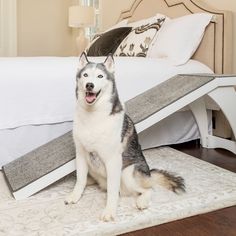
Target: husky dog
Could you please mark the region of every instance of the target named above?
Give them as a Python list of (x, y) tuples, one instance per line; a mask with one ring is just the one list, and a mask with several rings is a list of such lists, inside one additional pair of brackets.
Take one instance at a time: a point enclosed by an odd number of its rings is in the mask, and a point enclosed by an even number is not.
[(66, 197), (65, 204), (76, 203), (81, 197), (86, 185), (93, 182), (97, 182), (102, 189), (107, 190), (107, 201), (105, 209), (100, 217), (104, 221), (114, 220), (118, 203), (119, 194), (130, 195), (137, 195), (136, 204), (138, 209), (144, 209), (148, 207), (151, 197), (152, 187), (159, 184), (175, 192), (180, 190), (184, 191), (184, 181), (181, 177), (172, 175), (166, 171), (155, 169), (150, 170), (140, 147), (137, 134), (133, 122), (125, 112), (118, 95), (114, 77), (114, 61), (111, 55), (107, 57), (104, 63), (93, 63), (88, 61), (85, 52), (80, 56), (77, 78), (76, 94), (77, 102), (74, 120), (73, 135), (76, 151), (77, 182), (72, 193)]

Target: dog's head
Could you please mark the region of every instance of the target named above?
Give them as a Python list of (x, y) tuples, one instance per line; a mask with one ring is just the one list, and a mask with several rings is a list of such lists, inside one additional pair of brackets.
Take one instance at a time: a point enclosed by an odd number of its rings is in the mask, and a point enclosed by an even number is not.
[(114, 71), (114, 61), (112, 55), (109, 55), (103, 63), (97, 63), (89, 62), (87, 56), (83, 52), (79, 60), (79, 66), (77, 75), (76, 80), (77, 78), (76, 96), (78, 100), (86, 105), (91, 106), (95, 104), (100, 98), (102, 96), (111, 89), (113, 85), (112, 86), (114, 75), (113, 77)]

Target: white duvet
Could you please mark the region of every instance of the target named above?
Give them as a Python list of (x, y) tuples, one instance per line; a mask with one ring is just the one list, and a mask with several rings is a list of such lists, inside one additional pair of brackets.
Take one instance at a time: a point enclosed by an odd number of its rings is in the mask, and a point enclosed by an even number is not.
[[(75, 77), (77, 69), (78, 57), (73, 57), (19, 57), (15, 58), (0, 58), (0, 129), (6, 129), (35, 124), (49, 124), (73, 120), (73, 115), (75, 103)], [(177, 74), (192, 73), (213, 73), (208, 67), (197, 61), (191, 60), (186, 64), (181, 66), (171, 66), (169, 62), (163, 59), (119, 57), (115, 59), (116, 82), (121, 100), (124, 102), (133, 97), (158, 84)], [(104, 58), (95, 58), (90, 58), (91, 61), (103, 61)]]

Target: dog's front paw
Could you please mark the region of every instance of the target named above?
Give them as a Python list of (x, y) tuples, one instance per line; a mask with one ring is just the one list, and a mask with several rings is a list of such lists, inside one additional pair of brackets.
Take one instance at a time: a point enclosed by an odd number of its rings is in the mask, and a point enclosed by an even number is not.
[(80, 198), (80, 195), (79, 195), (74, 192), (70, 193), (65, 199), (64, 202), (66, 205), (70, 204), (74, 204), (78, 202)]
[(107, 222), (112, 221), (114, 221), (115, 220), (116, 212), (114, 209), (107, 208), (106, 207), (101, 215), (100, 219), (103, 221)]

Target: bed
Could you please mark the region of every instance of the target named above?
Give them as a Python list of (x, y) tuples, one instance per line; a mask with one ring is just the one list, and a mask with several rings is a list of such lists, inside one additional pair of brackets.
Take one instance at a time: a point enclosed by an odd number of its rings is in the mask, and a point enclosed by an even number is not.
[[(76, 69), (78, 58), (74, 57), (59, 58), (55, 57), (37, 57), (33, 58), (0, 58), (0, 105), (1, 109), (0, 124), (0, 167), (39, 146), (71, 130), (73, 117), (73, 111), (75, 100), (74, 94)], [(206, 73), (231, 73), (231, 56), (232, 32), (230, 31), (232, 22), (230, 12), (214, 10), (196, 0), (175, 1), (171, 0), (135, 0), (131, 8), (121, 13), (119, 21), (126, 19), (132, 22), (160, 13), (172, 18), (199, 12), (209, 12), (215, 15), (207, 27), (200, 45), (190, 61), (182, 65), (170, 65), (169, 61), (164, 58), (143, 58), (115, 57), (116, 69), (116, 78), (121, 100), (125, 101), (177, 74)], [(141, 144), (143, 149), (152, 147), (189, 141), (199, 138), (198, 128), (190, 111), (186, 110), (178, 112), (166, 119), (139, 134)], [(211, 110), (218, 108), (209, 102), (209, 121), (211, 121)], [(91, 57), (92, 61), (102, 61), (105, 57)], [(209, 122), (209, 129), (211, 132), (211, 122)]]

